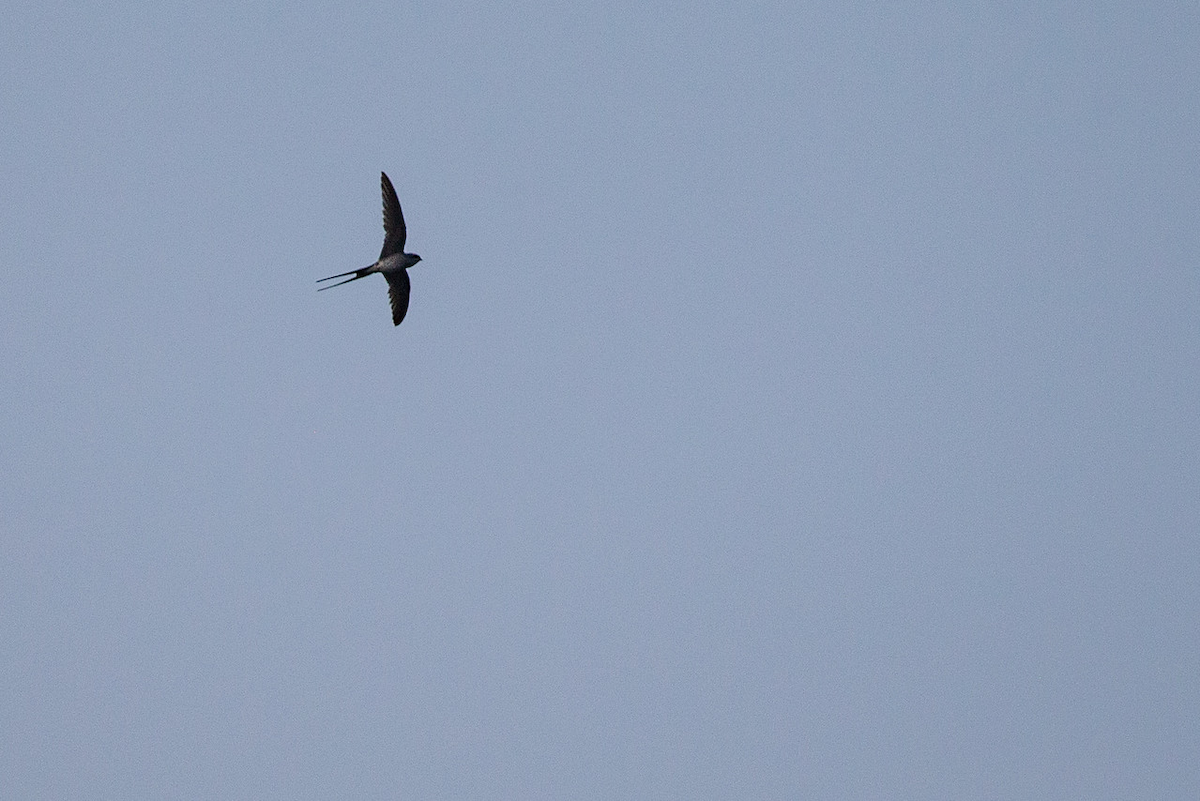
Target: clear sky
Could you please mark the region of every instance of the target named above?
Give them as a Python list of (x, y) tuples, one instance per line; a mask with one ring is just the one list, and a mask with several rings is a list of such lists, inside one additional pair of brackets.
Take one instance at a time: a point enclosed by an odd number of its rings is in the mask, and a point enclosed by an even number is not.
[[(0, 25), (0, 403), (0, 798), (777, 798), (1199, 798), (1200, 784), (1200, 8), (1193, 3), (296, 3), (18, 3)], [(416, 254), (409, 317), (394, 329), (381, 277), (317, 294), (315, 279), (371, 264), (382, 246), (379, 171), (396, 183)]]

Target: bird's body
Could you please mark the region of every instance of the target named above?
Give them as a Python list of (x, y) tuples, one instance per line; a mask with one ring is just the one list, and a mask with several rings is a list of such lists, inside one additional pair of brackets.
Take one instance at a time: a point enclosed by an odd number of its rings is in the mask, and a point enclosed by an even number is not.
[(373, 265), (360, 269), (322, 279), (317, 282), (352, 276), (343, 281), (323, 287), (319, 291), (362, 278), (374, 273), (382, 273), (388, 284), (394, 324), (398, 326), (405, 317), (409, 303), (410, 283), (406, 270), (422, 260), (419, 255), (405, 252), (406, 228), (400, 204), (395, 191), (386, 173), (381, 173), (381, 187), (383, 202), (383, 223), (385, 231), (385, 240), (379, 258)]

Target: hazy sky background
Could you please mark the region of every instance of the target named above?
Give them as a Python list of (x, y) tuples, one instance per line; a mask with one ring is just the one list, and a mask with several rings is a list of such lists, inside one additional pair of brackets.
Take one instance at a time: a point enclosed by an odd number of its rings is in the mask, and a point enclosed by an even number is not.
[[(0, 796), (7, 798), (1200, 798), (1200, 9), (1193, 3), (604, 3), (8, 3), (0, 31), (0, 337)], [(393, 329), (383, 279), (316, 293), (315, 279), (371, 264), (382, 245), (379, 170), (394, 179), (417, 254), (409, 317)]]

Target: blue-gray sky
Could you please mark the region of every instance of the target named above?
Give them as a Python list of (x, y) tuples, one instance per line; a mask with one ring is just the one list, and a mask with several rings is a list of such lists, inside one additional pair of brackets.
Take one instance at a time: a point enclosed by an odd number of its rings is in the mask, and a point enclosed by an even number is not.
[[(0, 32), (0, 260), (0, 401), (0, 796), (7, 798), (1197, 798), (1200, 784), (1200, 10), (1187, 3), (603, 3), (9, 3)], [(381, 248), (379, 170), (396, 183), (418, 264), (407, 321), (392, 328), (384, 282), (376, 277), (317, 295), (315, 279), (370, 264)]]

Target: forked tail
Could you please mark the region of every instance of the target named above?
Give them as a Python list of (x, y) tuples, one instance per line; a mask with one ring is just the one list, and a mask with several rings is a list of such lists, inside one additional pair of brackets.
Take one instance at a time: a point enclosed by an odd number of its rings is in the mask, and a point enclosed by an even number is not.
[(341, 274), (336, 275), (321, 279), (318, 279), (317, 283), (347, 276), (353, 276), (343, 281), (323, 287), (319, 287), (317, 291), (320, 291), (344, 284), (365, 277), (373, 272), (375, 265)]

